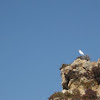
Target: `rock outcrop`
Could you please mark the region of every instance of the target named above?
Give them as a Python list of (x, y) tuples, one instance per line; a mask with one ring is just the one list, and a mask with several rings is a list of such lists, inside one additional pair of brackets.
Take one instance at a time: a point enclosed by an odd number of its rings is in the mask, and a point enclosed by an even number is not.
[(57, 92), (50, 96), (49, 99), (50, 100), (100, 100), (100, 59), (96, 62), (92, 62), (88, 61), (91, 59), (87, 56), (88, 57), (84, 56), (86, 57), (83, 56), (78, 57), (72, 64), (63, 64), (61, 68), (60, 67), (61, 73), (62, 82), (61, 84), (63, 89), (62, 92)]

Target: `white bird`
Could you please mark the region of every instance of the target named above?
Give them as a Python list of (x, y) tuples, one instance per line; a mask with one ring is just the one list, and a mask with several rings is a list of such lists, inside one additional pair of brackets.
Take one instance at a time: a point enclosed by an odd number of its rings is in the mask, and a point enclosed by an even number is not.
[(81, 55), (85, 55), (84, 54), (80, 49), (79, 52)]

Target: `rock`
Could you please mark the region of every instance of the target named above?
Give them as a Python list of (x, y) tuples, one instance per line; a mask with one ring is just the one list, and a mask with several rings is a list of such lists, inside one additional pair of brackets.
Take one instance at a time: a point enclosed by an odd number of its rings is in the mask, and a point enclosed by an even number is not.
[(66, 93), (67, 91), (68, 90), (64, 89), (63, 88), (62, 93)]
[[(92, 97), (92, 94), (90, 96), (88, 92), (93, 93), (94, 93), (95, 96), (93, 97), (97, 98), (92, 100), (100, 100), (100, 59), (96, 62), (90, 62), (88, 59), (90, 58), (87, 56), (84, 57), (81, 57), (81, 60), (79, 57), (71, 64), (65, 64), (61, 67), (60, 71), (61, 69), (62, 84), (61, 84), (63, 88), (61, 96), (61, 99), (60, 97), (60, 96), (58, 96), (60, 99), (52, 99), (53, 100), (77, 100), (76, 98), (78, 98), (78, 100), (83, 100), (83, 96), (88, 96), (85, 98), (88, 98), (88, 99), (85, 100), (90, 100), (89, 98), (93, 98)], [(74, 91), (78, 91), (78, 95), (76, 92)], [(86, 59), (83, 58), (87, 57), (86, 58)], [(54, 97), (55, 98), (56, 98), (56, 96)], [(49, 100), (51, 100), (50, 98)]]

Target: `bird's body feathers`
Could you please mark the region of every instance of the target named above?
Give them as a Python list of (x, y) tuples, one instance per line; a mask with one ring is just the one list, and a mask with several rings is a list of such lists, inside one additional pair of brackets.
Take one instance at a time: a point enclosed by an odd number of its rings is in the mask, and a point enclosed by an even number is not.
[(80, 49), (79, 52), (81, 55), (85, 55), (84, 54)]

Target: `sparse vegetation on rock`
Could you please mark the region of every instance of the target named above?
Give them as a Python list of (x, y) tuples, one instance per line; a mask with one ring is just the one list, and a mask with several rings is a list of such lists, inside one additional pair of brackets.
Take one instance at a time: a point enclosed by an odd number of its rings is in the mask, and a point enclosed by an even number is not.
[(90, 61), (92, 59), (87, 55), (82, 55), (84, 56), (77, 57), (77, 59), (80, 58), (81, 60), (85, 60)]
[(98, 82), (96, 83), (100, 84), (100, 67), (93, 67), (92, 70), (94, 77), (94, 79)]
[(70, 64), (61, 64), (63, 65), (59, 68), (60, 70), (66, 67), (66, 66), (70, 66)]
[(82, 100), (97, 100), (97, 96), (96, 92), (90, 89), (89, 89), (85, 91), (85, 95), (82, 96)]

